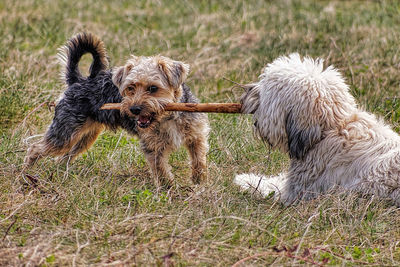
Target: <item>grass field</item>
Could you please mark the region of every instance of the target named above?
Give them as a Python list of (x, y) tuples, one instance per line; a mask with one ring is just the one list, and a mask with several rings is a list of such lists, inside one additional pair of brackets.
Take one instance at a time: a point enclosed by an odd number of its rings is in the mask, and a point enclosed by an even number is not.
[[(85, 30), (100, 35), (107, 47), (113, 66), (122, 65), (130, 54), (145, 55), (161, 54), (189, 63), (192, 69), (187, 83), (203, 102), (237, 102), (242, 91), (233, 87), (224, 77), (240, 83), (255, 82), (263, 66), (278, 56), (296, 51), (304, 55), (323, 57), (342, 72), (360, 106), (381, 116), (399, 132), (400, 128), (400, 3), (396, 1), (259, 1), (175, 0), (101, 1), (2, 0), (0, 6), (0, 265), (49, 266), (89, 265), (228, 266), (241, 261), (243, 266), (288, 265), (400, 265), (400, 210), (381, 200), (360, 198), (355, 195), (326, 195), (314, 200), (286, 208), (270, 199), (240, 191), (232, 182), (235, 173), (250, 172), (277, 174), (288, 166), (288, 158), (252, 137), (250, 116), (209, 114), (212, 130), (209, 137), (210, 149), (208, 155), (210, 180), (199, 186), (191, 185), (187, 153), (183, 149), (173, 154), (170, 161), (180, 189), (156, 192), (136, 138), (122, 132), (104, 132), (90, 150), (71, 164), (59, 165), (53, 158), (46, 158), (22, 176), (22, 164), (27, 145), (38, 139), (28, 137), (44, 133), (54, 111), (47, 105), (56, 99), (64, 87), (59, 78), (60, 68), (56, 60), (57, 49), (73, 34)], [(91, 59), (85, 57), (81, 68), (87, 67)]]

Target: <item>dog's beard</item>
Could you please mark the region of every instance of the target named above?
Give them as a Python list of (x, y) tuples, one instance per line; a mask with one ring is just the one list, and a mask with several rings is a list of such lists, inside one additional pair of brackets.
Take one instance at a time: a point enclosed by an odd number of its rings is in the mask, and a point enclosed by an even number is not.
[[(272, 103), (270, 99), (265, 99), (265, 96), (264, 97), (259, 94), (266, 92), (264, 91), (259, 92), (262, 87), (263, 86), (258, 83), (246, 85), (246, 92), (241, 96), (241, 100), (242, 108), (243, 113), (252, 114), (254, 123), (252, 128), (253, 130), (253, 137), (262, 141), (267, 144), (272, 148), (278, 148), (282, 150), (282, 151), (286, 151), (287, 141), (284, 136), (285, 136), (284, 125), (280, 117), (275, 118), (272, 116), (285, 116), (282, 114), (276, 114), (275, 112), (271, 112), (269, 105)], [(263, 100), (259, 98), (264, 98)]]
[(242, 112), (245, 113), (249, 114), (253, 114), (254, 123), (253, 126), (253, 136), (257, 139), (263, 140), (267, 142), (267, 143), (271, 145), (271, 144), (265, 134), (262, 134), (259, 123), (257, 120), (257, 116), (253, 113), (257, 113), (256, 112), (259, 107), (260, 103), (259, 85), (256, 83), (252, 84), (248, 84), (243, 87), (246, 91), (246, 92), (242, 94), (240, 101), (242, 105)]
[(274, 147), (272, 143), (271, 142), (268, 137), (268, 133), (264, 130), (264, 132), (262, 132), (257, 121), (254, 116), (254, 123), (252, 128), (253, 130), (253, 138), (260, 140), (264, 143), (268, 145), (271, 149), (272, 148)]

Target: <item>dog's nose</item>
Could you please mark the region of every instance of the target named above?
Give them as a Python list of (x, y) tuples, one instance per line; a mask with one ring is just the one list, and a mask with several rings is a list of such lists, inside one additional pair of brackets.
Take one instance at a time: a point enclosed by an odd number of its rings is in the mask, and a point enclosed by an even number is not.
[(142, 109), (140, 106), (134, 106), (130, 108), (131, 113), (135, 115), (139, 115)]

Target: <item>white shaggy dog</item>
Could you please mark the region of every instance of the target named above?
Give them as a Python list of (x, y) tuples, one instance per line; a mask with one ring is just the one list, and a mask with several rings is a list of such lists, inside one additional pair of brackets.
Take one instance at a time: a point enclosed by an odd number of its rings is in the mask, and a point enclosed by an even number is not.
[(275, 196), (287, 205), (301, 199), (311, 199), (323, 192), (333, 189), (341, 189), (357, 191), (366, 194), (390, 199), (400, 207), (400, 136), (381, 120), (379, 120), (373, 115), (358, 109), (340, 73), (331, 66), (323, 69), (323, 60), (303, 59), (297, 54), (292, 54), (288, 57), (280, 57), (266, 67), (260, 77), (260, 82), (248, 85), (248, 90), (242, 97), (243, 111), (253, 114), (256, 133), (273, 147), (289, 154), (291, 160), (289, 170), (274, 177), (259, 176), (254, 174), (242, 174), (236, 176), (234, 182), (245, 189), (255, 188), (265, 196), (275, 190)]

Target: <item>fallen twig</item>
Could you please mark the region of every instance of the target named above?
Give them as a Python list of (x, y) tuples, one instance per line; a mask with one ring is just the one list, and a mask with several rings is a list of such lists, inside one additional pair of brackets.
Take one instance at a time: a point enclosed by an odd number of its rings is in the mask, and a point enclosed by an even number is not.
[(17, 219), (17, 217), (15, 217), (15, 218), (11, 224), (9, 226), (5, 232), (4, 236), (3, 237), (2, 241), (4, 241), (9, 232), (14, 224), (16, 223)]

